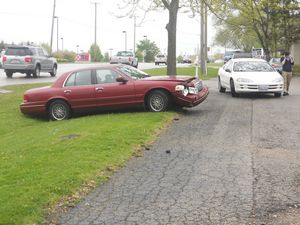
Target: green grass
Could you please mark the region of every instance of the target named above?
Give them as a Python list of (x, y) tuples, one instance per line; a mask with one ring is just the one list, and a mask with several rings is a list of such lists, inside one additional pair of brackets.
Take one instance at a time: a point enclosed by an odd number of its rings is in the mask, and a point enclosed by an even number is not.
[(298, 76), (300, 76), (300, 65), (295, 65), (293, 68), (293, 75)]
[(0, 224), (28, 224), (41, 223), (49, 207), (54, 206), (66, 196), (73, 194), (81, 188), (83, 184), (92, 180), (99, 184), (107, 179), (107, 168), (117, 168), (125, 163), (137, 150), (139, 146), (154, 139), (157, 131), (173, 118), (174, 112), (158, 113), (141, 112), (119, 113), (104, 113), (96, 115), (79, 117), (64, 121), (56, 122), (24, 116), (19, 112), (19, 104), (22, 99), (22, 95), (25, 90), (34, 87), (41, 86), (41, 84), (34, 84), (30, 85), (11, 86), (4, 88), (15, 91), (9, 94), (0, 94), (0, 201)]
[[(181, 68), (177, 68), (177, 75), (182, 75), (195, 76), (196, 70), (196, 68), (194, 67), (185, 67)], [(159, 68), (144, 70), (145, 72), (151, 75), (166, 75), (167, 71), (167, 68), (165, 67), (161, 67), (163, 68)], [(201, 79), (206, 80), (215, 77), (217, 77), (218, 69), (214, 68), (208, 68), (208, 75), (206, 76), (200, 76)], [(200, 68), (199, 70), (199, 75), (200, 73)]]

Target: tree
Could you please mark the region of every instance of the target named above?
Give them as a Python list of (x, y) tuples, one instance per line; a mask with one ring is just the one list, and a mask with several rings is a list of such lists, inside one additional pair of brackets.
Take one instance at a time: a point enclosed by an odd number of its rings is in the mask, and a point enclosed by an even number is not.
[(91, 61), (94, 62), (98, 62), (102, 61), (103, 57), (103, 55), (101, 53), (99, 46), (96, 44), (92, 44), (90, 48)]
[[(300, 39), (300, 30), (299, 26), (300, 22), (299, 5), (300, 4), (298, 0), (248, 0), (244, 1), (234, 0), (230, 1), (224, 0), (212, 0), (215, 2), (220, 2), (227, 7), (227, 10), (224, 9), (220, 10), (212, 4), (210, 7), (219, 20), (228, 25), (235, 26), (237, 30), (244, 28), (250, 32), (255, 33), (260, 45), (264, 48), (267, 58), (268, 59), (272, 53), (275, 53), (278, 49), (278, 47), (284, 47), (287, 51), (291, 47), (292, 43)], [(246, 25), (241, 23), (237, 23), (232, 21), (238, 21), (238, 19), (243, 19), (243, 21), (247, 21)]]
[(141, 40), (139, 44), (137, 44), (137, 52), (145, 53), (144, 58), (146, 63), (147, 62), (153, 62), (155, 58), (155, 57), (160, 51), (155, 42), (151, 42), (150, 40), (146, 39), (145, 40)]
[(119, 8), (126, 8), (131, 7), (127, 14), (132, 17), (137, 9), (141, 9), (145, 12), (161, 9), (167, 10), (169, 15), (169, 19), (168, 23), (166, 27), (168, 34), (168, 52), (167, 75), (176, 75), (176, 43), (177, 21), (177, 16), (179, 9), (185, 11), (185, 7), (186, 8), (190, 9), (194, 14), (195, 10), (195, 5), (199, 6), (198, 5), (199, 0), (124, 0), (127, 4)]
[(107, 52), (105, 52), (103, 60), (105, 62), (109, 62), (110, 58), (109, 53)]

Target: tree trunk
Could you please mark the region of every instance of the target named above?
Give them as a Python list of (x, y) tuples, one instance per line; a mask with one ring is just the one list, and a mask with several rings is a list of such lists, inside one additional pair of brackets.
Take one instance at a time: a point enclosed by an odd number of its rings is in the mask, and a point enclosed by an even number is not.
[(167, 68), (167, 75), (176, 75), (176, 39), (177, 19), (177, 15), (179, 7), (179, 0), (172, 0), (168, 8), (169, 14), (169, 22), (166, 27), (166, 28), (168, 32), (168, 49)]

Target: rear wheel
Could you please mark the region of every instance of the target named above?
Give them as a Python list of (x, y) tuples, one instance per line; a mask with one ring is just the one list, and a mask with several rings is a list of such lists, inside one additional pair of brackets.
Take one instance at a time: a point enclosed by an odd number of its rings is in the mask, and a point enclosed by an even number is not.
[(7, 78), (11, 78), (13, 74), (13, 72), (7, 70), (5, 71)]
[(218, 78), (218, 88), (220, 93), (225, 93), (226, 89), (227, 88), (222, 87), (221, 81), (219, 76)]
[(57, 66), (56, 63), (53, 67), (52, 72), (50, 72), (50, 75), (53, 77), (55, 77), (57, 73)]
[(37, 65), (33, 73), (33, 77), (36, 78), (39, 76), (40, 76), (40, 67), (41, 66)]
[(230, 80), (230, 85), (231, 93), (232, 97), (238, 97), (238, 94), (236, 93), (233, 79)]
[(68, 119), (70, 116), (70, 108), (68, 104), (65, 101), (61, 100), (54, 100), (49, 106), (49, 108), (48, 113), (51, 120), (61, 120)]
[(169, 96), (164, 91), (158, 90), (153, 90), (149, 95), (146, 101), (146, 104), (149, 110), (149, 111), (160, 112), (165, 111), (168, 109), (170, 101)]
[(30, 78), (31, 77), (31, 73), (29, 72), (27, 72), (26, 75), (27, 78)]

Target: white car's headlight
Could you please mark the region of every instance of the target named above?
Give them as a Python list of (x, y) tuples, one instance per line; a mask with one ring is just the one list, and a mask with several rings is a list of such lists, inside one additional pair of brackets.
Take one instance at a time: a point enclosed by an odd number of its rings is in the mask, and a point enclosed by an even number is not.
[(281, 77), (279, 77), (274, 80), (272, 81), (275, 83), (283, 83), (283, 78)]
[(248, 83), (252, 83), (254, 82), (250, 79), (244, 78), (237, 78), (236, 82), (237, 80), (237, 82)]

